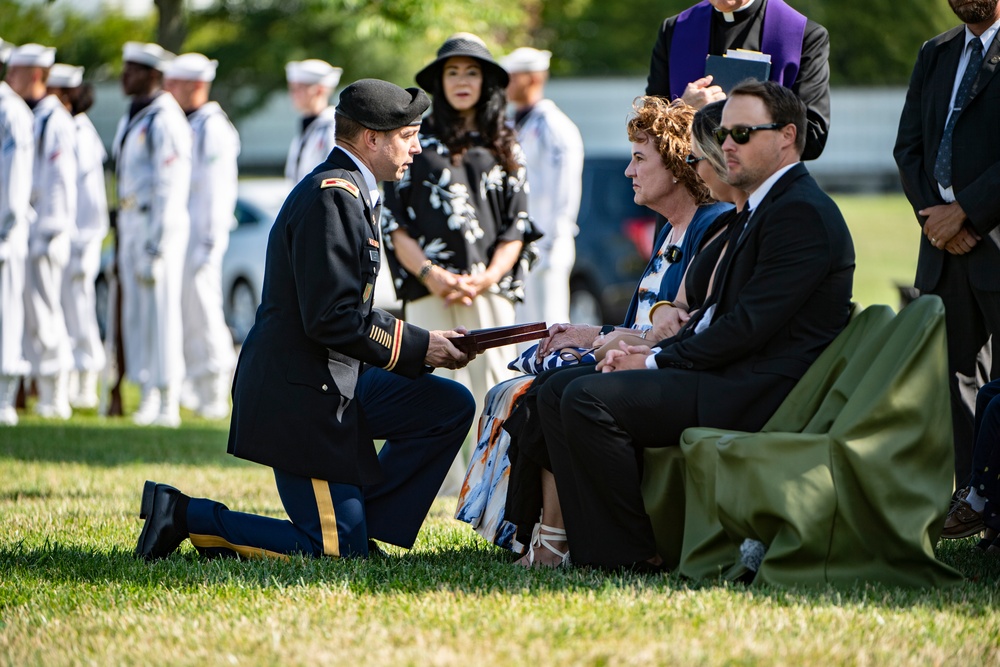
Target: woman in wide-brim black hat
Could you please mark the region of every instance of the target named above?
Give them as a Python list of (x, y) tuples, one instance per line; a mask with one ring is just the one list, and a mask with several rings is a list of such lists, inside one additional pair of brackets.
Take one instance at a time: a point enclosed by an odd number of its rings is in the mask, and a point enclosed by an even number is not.
[[(472, 329), (514, 324), (514, 303), (523, 299), (523, 277), (534, 249), (531, 242), (539, 236), (529, 221), (524, 161), (513, 130), (505, 123), (507, 72), (496, 62), (481, 39), (467, 32), (450, 36), (437, 52), (436, 58), (416, 75), (417, 83), (431, 95), (434, 108), (421, 127), (421, 151), (401, 181), (387, 186), (382, 226), (397, 295), (404, 302), (407, 320), (426, 328), (447, 330), (460, 325)], [(480, 402), (490, 386), (512, 375), (505, 365), (516, 356), (516, 350), (499, 348), (482, 353), (469, 367), (471, 389)]]

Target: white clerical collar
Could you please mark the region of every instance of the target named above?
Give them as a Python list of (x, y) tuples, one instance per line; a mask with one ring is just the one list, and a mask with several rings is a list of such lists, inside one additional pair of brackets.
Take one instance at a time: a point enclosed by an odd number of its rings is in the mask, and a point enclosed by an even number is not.
[(341, 150), (347, 154), (357, 166), (363, 177), (366, 185), (369, 191), (369, 200), (372, 206), (376, 205), (379, 200), (379, 193), (376, 180), (373, 174), (368, 167), (363, 164), (361, 160), (348, 149), (343, 146), (336, 146)]
[[(997, 21), (984, 31), (982, 35), (978, 36), (982, 43), (984, 48), (984, 53), (988, 49), (997, 33), (1000, 28), (1000, 21)], [(965, 45), (967, 50), (969, 44), (972, 40), (977, 38), (966, 24), (965, 33)]]
[(727, 23), (731, 23), (735, 21), (735, 17), (734, 14), (745, 11), (753, 5), (756, 0), (750, 0), (747, 4), (741, 7), (733, 12), (725, 12), (715, 9), (720, 12)]

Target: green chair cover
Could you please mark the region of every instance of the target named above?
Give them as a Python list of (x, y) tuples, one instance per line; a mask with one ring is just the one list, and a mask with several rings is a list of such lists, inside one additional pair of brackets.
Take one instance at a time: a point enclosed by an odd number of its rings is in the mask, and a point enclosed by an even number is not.
[[(696, 428), (686, 430), (682, 435), (681, 448), (687, 463), (687, 483), (685, 487), (685, 517), (681, 558), (678, 569), (681, 574), (698, 579), (717, 577), (730, 571), (740, 561), (739, 543), (734, 543), (724, 532), (718, 519), (716, 500), (716, 464), (718, 457), (716, 445), (720, 440), (725, 442), (739, 434), (717, 429)], [(810, 368), (775, 414), (787, 413), (778, 428), (774, 417), (764, 426), (763, 431), (774, 430), (804, 431), (819, 405), (830, 391), (831, 384), (837, 379), (847, 363), (847, 359), (873, 331), (879, 330), (894, 317), (893, 311), (888, 306), (874, 306), (861, 311), (855, 308), (855, 316)], [(825, 428), (821, 423), (816, 428)]]
[(641, 487), (645, 508), (651, 520), (658, 553), (664, 560), (665, 567), (672, 570), (677, 568), (680, 561), (685, 525), (685, 461), (684, 456), (678, 447), (664, 447), (653, 450), (646, 450), (644, 454), (644, 471)]
[[(754, 582), (784, 585), (847, 585), (868, 581), (904, 586), (943, 586), (960, 582), (960, 574), (936, 560), (932, 548), (940, 534), (952, 487), (952, 453), (943, 308), (939, 298), (925, 295), (894, 317), (887, 306), (872, 306), (856, 317), (810, 368), (759, 434), (696, 428), (683, 432), (681, 447), (686, 463), (684, 526), (654, 524), (658, 543), (683, 535), (679, 572), (700, 579), (738, 572), (738, 547), (746, 538), (760, 541), (768, 548)], [(677, 495), (673, 489), (662, 498), (653, 497), (653, 478), (659, 474), (669, 448), (645, 453), (644, 499), (653, 507)]]

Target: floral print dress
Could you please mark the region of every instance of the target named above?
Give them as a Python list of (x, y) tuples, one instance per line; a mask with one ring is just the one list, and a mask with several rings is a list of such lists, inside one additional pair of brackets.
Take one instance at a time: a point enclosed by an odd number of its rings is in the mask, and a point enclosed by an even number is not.
[(505, 171), (491, 151), (480, 142), (468, 149), (458, 165), (453, 165), (450, 150), (433, 135), (421, 134), (422, 151), (398, 183), (385, 183), (385, 206), (382, 213), (381, 228), (397, 298), (405, 302), (414, 301), (430, 294), (422, 283), (399, 264), (393, 251), (391, 232), (401, 228), (418, 242), (429, 260), (453, 273), (473, 275), (486, 271), (498, 242), (523, 241), (524, 247), (519, 261), (490, 291), (515, 302), (523, 300), (523, 278), (537, 254), (533, 241), (540, 237), (529, 219), (527, 204), (527, 185), (523, 154), (516, 148), (519, 167), (513, 174)]

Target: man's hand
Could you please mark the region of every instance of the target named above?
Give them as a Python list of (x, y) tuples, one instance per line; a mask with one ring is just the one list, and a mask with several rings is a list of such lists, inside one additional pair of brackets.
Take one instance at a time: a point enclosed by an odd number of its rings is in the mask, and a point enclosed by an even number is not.
[(676, 306), (670, 306), (664, 305), (657, 308), (653, 314), (652, 323), (652, 328), (646, 338), (651, 341), (659, 341), (676, 335), (684, 324), (690, 320), (691, 314), (685, 310)]
[(646, 370), (646, 359), (652, 352), (650, 347), (644, 345), (630, 346), (621, 341), (618, 350), (609, 350), (602, 361), (597, 364), (597, 371), (604, 373), (625, 370)]
[(932, 206), (918, 211), (919, 215), (926, 216), (923, 228), (923, 233), (937, 249), (944, 249), (948, 243), (962, 228), (967, 219), (965, 212), (957, 202)]
[(552, 351), (567, 347), (577, 347), (584, 348), (596, 346), (595, 340), (599, 334), (601, 328), (590, 325), (577, 325), (565, 323), (558, 323), (550, 326), (548, 330), (548, 337), (541, 340), (538, 345), (536, 356), (540, 359), (544, 357)]
[(449, 339), (465, 335), (468, 331), (463, 327), (459, 327), (454, 330), (440, 331), (430, 331), (430, 337), (424, 363), (435, 368), (459, 369), (465, 366), (476, 356), (474, 352), (467, 355), (452, 344)]
[(981, 239), (981, 237), (971, 225), (965, 224), (960, 230), (945, 246), (945, 250), (951, 254), (956, 255), (962, 255), (972, 250)]
[(726, 99), (726, 95), (720, 86), (712, 85), (713, 75), (708, 75), (692, 82), (687, 85), (681, 99), (689, 105), (697, 109), (701, 109), (704, 106), (712, 102)]

